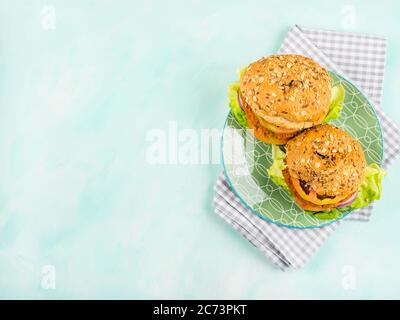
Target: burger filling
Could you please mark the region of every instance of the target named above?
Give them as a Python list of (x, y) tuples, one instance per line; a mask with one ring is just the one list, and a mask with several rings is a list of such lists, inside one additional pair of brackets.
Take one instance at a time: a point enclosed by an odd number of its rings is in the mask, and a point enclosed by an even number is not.
[[(316, 197), (312, 197), (311, 194), (315, 194), (310, 188), (310, 193), (306, 194), (304, 190), (300, 187), (300, 183), (296, 188), (295, 180), (297, 182), (298, 180), (290, 176), (288, 168), (287, 168), (282, 171), (286, 183), (290, 192), (294, 198), (296, 203), (305, 210), (312, 211), (327, 211), (331, 210), (339, 204), (324, 203), (319, 200)], [(318, 201), (320, 203), (314, 203)]]
[(290, 175), (289, 172), (288, 177), (295, 190), (299, 195), (301, 197), (305, 200), (318, 205), (333, 204), (339, 204), (343, 200), (348, 197), (347, 195), (343, 196), (331, 196), (322, 194), (318, 194), (307, 182), (298, 179)]

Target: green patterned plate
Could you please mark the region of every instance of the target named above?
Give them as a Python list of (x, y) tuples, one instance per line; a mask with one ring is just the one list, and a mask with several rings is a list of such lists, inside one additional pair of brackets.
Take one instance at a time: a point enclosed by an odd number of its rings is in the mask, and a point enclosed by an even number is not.
[[(280, 225), (296, 228), (307, 228), (320, 227), (341, 219), (352, 211), (344, 212), (336, 220), (322, 220), (306, 213), (295, 202), (286, 190), (278, 186), (268, 177), (267, 170), (272, 163), (271, 154), (271, 146), (255, 139), (250, 131), (242, 128), (230, 112), (225, 123), (222, 138), (222, 160), (226, 176), (233, 190), (245, 205), (261, 218)], [(341, 82), (345, 88), (346, 94), (344, 105), (340, 118), (333, 121), (331, 123), (347, 131), (362, 144), (368, 164), (375, 162), (381, 164), (383, 157), (383, 139), (379, 120), (372, 105), (364, 94), (353, 84), (338, 74), (330, 73), (334, 85)]]

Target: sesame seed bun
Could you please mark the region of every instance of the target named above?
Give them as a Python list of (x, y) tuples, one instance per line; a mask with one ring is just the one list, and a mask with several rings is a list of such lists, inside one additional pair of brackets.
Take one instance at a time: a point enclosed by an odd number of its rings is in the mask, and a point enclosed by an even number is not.
[[(346, 132), (334, 126), (326, 124), (314, 127), (299, 134), (289, 141), (286, 145), (286, 151), (287, 179), (296, 192), (295, 194), (307, 201), (319, 205), (336, 205), (342, 202), (358, 191), (363, 180), (366, 166), (365, 155), (359, 142)], [(301, 206), (302, 204), (296, 201)]]
[(311, 59), (300, 55), (291, 55), (275, 55), (261, 59), (249, 65), (240, 80), (240, 93), (242, 98), (256, 115), (267, 123), (290, 130), (294, 130), (298, 131), (321, 123), (328, 112), (331, 94), (331, 80), (327, 71), (317, 63)]

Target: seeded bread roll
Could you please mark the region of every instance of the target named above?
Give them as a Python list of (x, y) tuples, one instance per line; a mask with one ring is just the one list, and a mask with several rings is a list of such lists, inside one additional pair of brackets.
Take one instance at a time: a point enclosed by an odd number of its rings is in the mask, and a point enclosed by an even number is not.
[(240, 93), (243, 101), (246, 102), (254, 113), (268, 123), (282, 128), (300, 130), (311, 127), (322, 122), (328, 112), (331, 94), (331, 80), (327, 71), (317, 63), (311, 59), (303, 56), (289, 54), (291, 55), (275, 55), (261, 59), (249, 65), (241, 78), (240, 85)]
[(339, 201), (356, 192), (363, 181), (366, 164), (364, 153), (359, 142), (346, 132), (336, 127), (326, 124), (327, 125), (316, 126), (301, 133), (289, 141), (286, 145), (286, 163), (291, 178), (300, 181), (302, 185), (309, 189), (314, 190), (319, 197), (331, 198), (335, 198)]

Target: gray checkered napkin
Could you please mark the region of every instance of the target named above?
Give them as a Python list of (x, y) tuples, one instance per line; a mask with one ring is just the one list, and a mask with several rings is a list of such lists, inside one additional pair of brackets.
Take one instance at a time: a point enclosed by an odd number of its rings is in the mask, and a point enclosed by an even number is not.
[[(386, 57), (386, 39), (381, 37), (300, 27), (296, 25), (290, 29), (278, 53), (295, 53), (310, 57), (328, 69), (345, 76), (350, 79), (363, 90), (375, 105), (382, 127), (385, 142), (384, 147), (384, 167), (388, 166), (400, 153), (400, 129), (383, 111), (380, 106), (381, 102), (383, 87), (384, 69)], [(313, 229), (292, 229), (278, 226), (261, 219), (245, 207), (231, 189), (224, 174), (220, 174), (215, 185), (214, 205), (215, 211), (219, 216), (258, 248), (282, 270), (290, 268), (298, 269), (304, 266), (316, 251), (333, 232), (342, 221), (336, 222), (324, 227)], [(372, 211), (372, 206), (352, 212), (345, 220), (355, 220), (368, 221)]]

